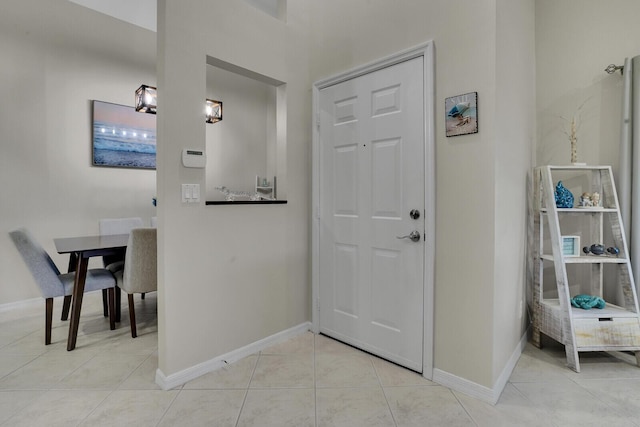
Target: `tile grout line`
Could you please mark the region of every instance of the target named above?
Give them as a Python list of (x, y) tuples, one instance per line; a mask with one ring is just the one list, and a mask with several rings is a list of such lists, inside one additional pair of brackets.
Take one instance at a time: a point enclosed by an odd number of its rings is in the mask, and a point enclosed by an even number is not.
[(113, 389), (115, 390), (110, 390), (108, 394), (92, 409), (85, 415), (85, 417), (80, 420), (79, 421), (76, 425), (76, 426), (80, 426), (98, 409), (109, 397), (113, 395), (113, 393), (117, 390)]
[(316, 334), (313, 334), (312, 338), (313, 362), (313, 381), (314, 403), (314, 426), (317, 427), (318, 425), (318, 411), (317, 406), (318, 408), (317, 389), (317, 382), (316, 359)]
[(458, 404), (463, 410), (474, 424), (477, 427), (478, 427), (478, 423), (460, 400), (454, 391), (450, 389), (448, 389), (450, 393), (451, 393)]
[(389, 400), (386, 391), (379, 374), (378, 370), (375, 365), (374, 361), (373, 356), (369, 355), (369, 359), (375, 373), (379, 385), (381, 389), (386, 403), (388, 408), (389, 412), (390, 413), (395, 426), (397, 427), (397, 421), (394, 413), (389, 403)]
[(249, 390), (250, 390), (251, 383), (255, 374), (257, 367), (257, 366), (262, 355), (262, 352), (258, 352), (254, 366), (250, 377), (246, 387), (244, 397), (239, 411), (238, 412), (234, 426), (237, 427), (241, 416), (245, 406)]
[(156, 427), (160, 426), (164, 418), (167, 414), (180, 395), (181, 395), (185, 388), (181, 388), (171, 401), (164, 411), (157, 424), (156, 423)]

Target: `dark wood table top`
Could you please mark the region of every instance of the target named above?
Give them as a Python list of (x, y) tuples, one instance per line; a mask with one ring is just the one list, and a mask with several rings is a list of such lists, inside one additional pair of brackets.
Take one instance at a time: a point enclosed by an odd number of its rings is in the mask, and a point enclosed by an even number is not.
[(57, 238), (54, 239), (54, 243), (59, 254), (70, 253), (101, 252), (99, 251), (126, 248), (129, 236), (128, 234), (120, 234), (118, 235), (108, 235), (86, 236), (77, 237)]

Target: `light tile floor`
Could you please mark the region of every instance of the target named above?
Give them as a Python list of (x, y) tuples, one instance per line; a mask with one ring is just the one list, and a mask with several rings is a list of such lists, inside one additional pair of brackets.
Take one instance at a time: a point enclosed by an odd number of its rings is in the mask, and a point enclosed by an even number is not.
[[(100, 293), (86, 294), (77, 347), (73, 352), (66, 352), (67, 321), (54, 320), (53, 345), (44, 346), (43, 307), (0, 311), (0, 426), (296, 426), (546, 426), (640, 426), (640, 369), (634, 365), (635, 358), (628, 354), (581, 354), (582, 373), (578, 374), (566, 368), (563, 348), (551, 342), (543, 351), (527, 345), (497, 405), (493, 406), (425, 380), (419, 375), (325, 337), (307, 333), (196, 379), (174, 390), (161, 391), (154, 382), (157, 363), (156, 294), (148, 294), (144, 301), (136, 296), (139, 336), (131, 339), (124, 303), (122, 322), (116, 331), (109, 331), (107, 320), (102, 316)], [(60, 301), (56, 300), (55, 309), (59, 316)]]

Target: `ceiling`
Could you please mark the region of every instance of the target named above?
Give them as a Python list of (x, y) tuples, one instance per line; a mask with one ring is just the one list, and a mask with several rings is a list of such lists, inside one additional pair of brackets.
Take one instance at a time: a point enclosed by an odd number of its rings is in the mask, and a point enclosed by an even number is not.
[(101, 0), (68, 0), (74, 3), (81, 5), (113, 17), (155, 32), (157, 28), (157, 0), (111, 0), (107, 1)]
[[(111, 0), (107, 1), (101, 0), (68, 0), (72, 2), (124, 21), (152, 31), (157, 31), (157, 0)], [(278, 4), (280, 0), (244, 0), (245, 2), (266, 13), (277, 18), (278, 16)]]

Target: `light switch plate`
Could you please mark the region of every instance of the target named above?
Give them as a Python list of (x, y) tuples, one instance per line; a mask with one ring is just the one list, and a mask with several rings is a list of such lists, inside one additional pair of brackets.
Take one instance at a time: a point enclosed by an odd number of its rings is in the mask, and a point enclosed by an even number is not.
[(200, 188), (199, 184), (182, 184), (182, 203), (196, 203), (200, 202)]

